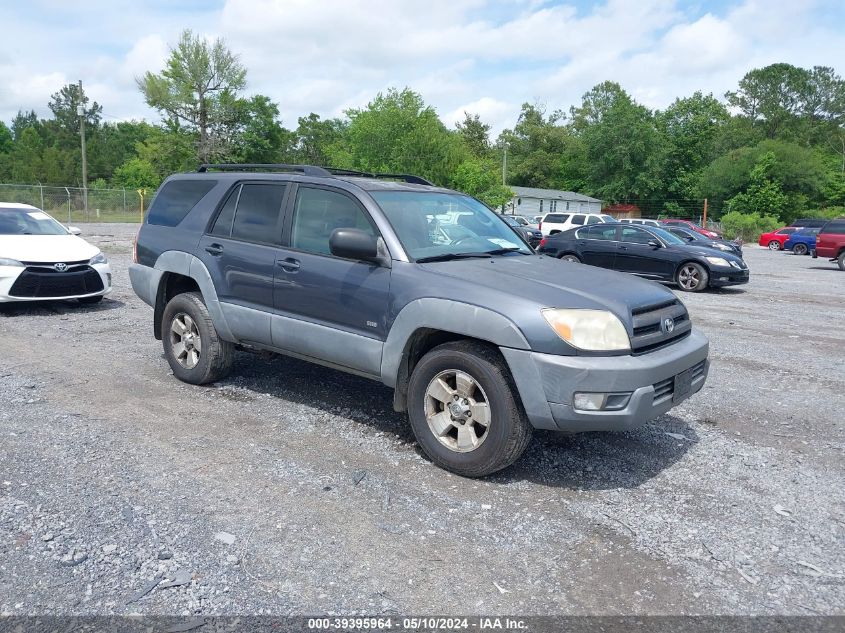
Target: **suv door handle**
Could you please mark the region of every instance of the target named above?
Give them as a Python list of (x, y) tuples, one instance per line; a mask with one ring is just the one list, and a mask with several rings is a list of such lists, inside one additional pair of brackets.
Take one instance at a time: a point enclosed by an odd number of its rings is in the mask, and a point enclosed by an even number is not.
[(219, 256), (223, 253), (223, 248), (220, 244), (214, 243), (204, 248), (207, 252), (214, 256)]
[(287, 258), (276, 263), (287, 272), (297, 272), (300, 268), (300, 262), (293, 258)]

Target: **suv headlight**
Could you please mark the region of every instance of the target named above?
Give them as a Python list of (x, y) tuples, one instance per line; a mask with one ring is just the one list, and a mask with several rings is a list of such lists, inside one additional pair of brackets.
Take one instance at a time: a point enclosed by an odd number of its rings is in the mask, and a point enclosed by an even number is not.
[(12, 259), (6, 258), (0, 258), (0, 266), (23, 267), (24, 266), (20, 261)]
[(99, 264), (106, 264), (108, 263), (107, 259), (103, 253), (99, 251), (99, 253), (90, 259), (89, 262), (90, 265)]
[(587, 351), (629, 351), (631, 346), (627, 331), (619, 318), (610, 312), (602, 310), (549, 308), (542, 310), (543, 317), (559, 337), (574, 347)]
[(729, 261), (721, 257), (706, 257), (705, 259), (711, 264), (715, 266), (730, 267)]

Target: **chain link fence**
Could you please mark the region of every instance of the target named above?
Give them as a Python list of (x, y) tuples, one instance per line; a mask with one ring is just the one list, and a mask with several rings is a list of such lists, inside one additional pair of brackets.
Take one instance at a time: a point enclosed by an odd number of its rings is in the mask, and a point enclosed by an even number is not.
[(82, 188), (10, 184), (0, 184), (0, 202), (12, 202), (29, 204), (44, 210), (58, 220), (68, 224), (90, 222), (141, 222), (154, 192), (150, 190), (114, 189), (87, 189), (87, 213), (85, 205), (85, 192)]

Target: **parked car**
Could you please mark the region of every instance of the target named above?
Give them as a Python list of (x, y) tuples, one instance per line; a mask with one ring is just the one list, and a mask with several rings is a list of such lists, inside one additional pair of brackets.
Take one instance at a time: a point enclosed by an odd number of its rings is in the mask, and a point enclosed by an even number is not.
[(791, 227), (804, 228), (822, 228), (827, 224), (829, 220), (822, 218), (799, 218), (791, 223), (789, 226)]
[(618, 221), (624, 224), (635, 224), (647, 226), (657, 227), (661, 227), (661, 223), (657, 220), (645, 218), (623, 218)]
[(676, 283), (682, 291), (697, 292), (707, 288), (748, 283), (750, 270), (740, 257), (727, 253), (716, 255), (712, 248), (695, 246), (661, 228), (616, 223), (596, 225), (570, 231), (546, 238), (541, 242), (538, 252), (571, 262), (583, 263), (628, 273), (656, 280)]
[(813, 257), (825, 257), (837, 262), (840, 269), (845, 271), (845, 217), (829, 221), (822, 228), (816, 236), (816, 245), (813, 253)]
[(792, 250), (793, 254), (798, 255), (806, 255), (816, 248), (816, 235), (820, 232), (821, 228), (804, 228), (792, 233), (785, 242), (783, 246), (784, 250)]
[(686, 228), (696, 232), (710, 239), (722, 239), (722, 233), (718, 231), (705, 228), (689, 220), (669, 218), (661, 220), (662, 225), (674, 226), (678, 226)]
[(576, 213), (550, 213), (545, 215), (539, 224), (539, 228), (544, 236), (551, 235), (584, 225), (598, 223), (615, 222), (615, 219), (608, 215), (600, 214)]
[(510, 226), (514, 228), (520, 235), (532, 248), (536, 248), (539, 244), (543, 236), (540, 231), (518, 221), (520, 218), (508, 215), (501, 215), (502, 219)]
[(758, 240), (758, 245), (767, 247), (771, 250), (782, 250), (784, 244), (791, 234), (799, 230), (798, 227), (783, 227), (778, 230), (761, 234)]
[(667, 225), (664, 229), (687, 242), (696, 246), (706, 247), (733, 254), (742, 258), (742, 244), (737, 241), (729, 241), (721, 239), (711, 239), (706, 237), (700, 233), (681, 226)]
[[(435, 464), (465, 476), (482, 476), (512, 464), (528, 446), (533, 427), (568, 432), (629, 429), (664, 413), (702, 388), (708, 371), (708, 341), (692, 326), (685, 306), (665, 287), (591, 267), (578, 269), (533, 252), (497, 214), (475, 199), (412, 176), (335, 173), (320, 167), (271, 165), (262, 167), (202, 166), (199, 173), (169, 176), (157, 193), (137, 237), (134, 262), (129, 270), (132, 287), (152, 308), (153, 331), (176, 378), (191, 384), (211, 383), (230, 373), (236, 348), (278, 352), (377, 380), (394, 389), (394, 409), (406, 412), (419, 445)], [(464, 232), (455, 240), (438, 232), (441, 217), (457, 217)]]
[(65, 227), (39, 208), (25, 204), (0, 202), (0, 303), (48, 300), (74, 299), (87, 304), (97, 303), (111, 291), (111, 270), (106, 258), (100, 250), (79, 237), (80, 231), (74, 227)]

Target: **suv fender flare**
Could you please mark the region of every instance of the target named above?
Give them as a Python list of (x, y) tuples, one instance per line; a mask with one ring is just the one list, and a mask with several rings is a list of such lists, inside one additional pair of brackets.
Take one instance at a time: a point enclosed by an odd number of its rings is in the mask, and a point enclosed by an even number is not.
[(511, 321), (497, 312), (471, 304), (440, 298), (423, 298), (412, 301), (402, 308), (394, 321), (384, 344), (381, 367), (381, 379), (385, 385), (396, 388), (399, 372), (406, 346), (413, 333), (420, 328), (428, 328), (488, 341), (496, 346), (527, 350), (531, 347), (520, 329)]
[(210, 273), (201, 260), (189, 253), (178, 251), (165, 251), (157, 259), (154, 266), (155, 270), (180, 274), (193, 279), (199, 287), (205, 304), (212, 318), (215, 328), (222, 339), (231, 342), (237, 342), (224, 316)]

